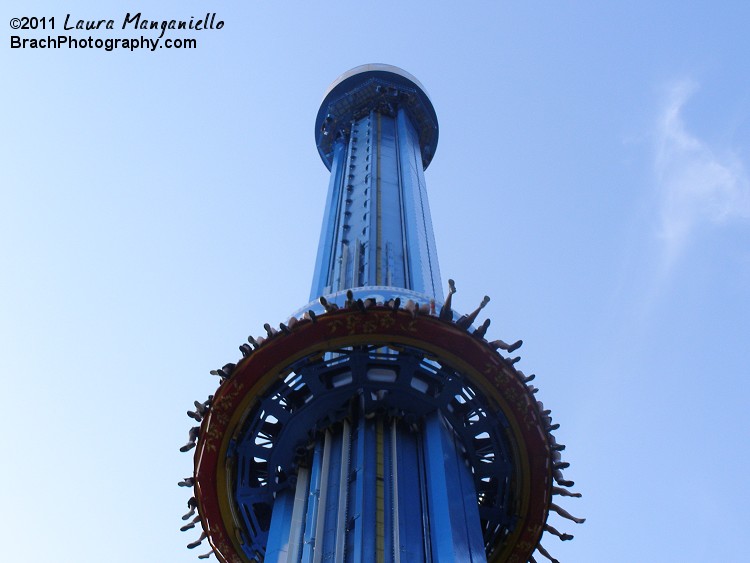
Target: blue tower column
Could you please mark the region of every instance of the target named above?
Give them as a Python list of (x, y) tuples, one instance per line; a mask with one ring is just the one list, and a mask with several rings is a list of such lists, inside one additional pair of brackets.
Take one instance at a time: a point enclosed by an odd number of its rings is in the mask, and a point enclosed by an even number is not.
[(436, 114), (424, 90), (415, 79), (400, 69), (384, 65), (365, 65), (341, 76), (330, 88), (321, 106), (316, 125), (316, 136), (321, 157), (331, 173), (323, 225), (313, 279), (310, 299), (337, 294), (348, 289), (375, 287), (407, 290), (439, 302), (443, 299), (438, 261), (423, 171), (434, 154), (438, 132)]
[(367, 116), (352, 122), (349, 135), (341, 131), (333, 147), (333, 158), (326, 210), (311, 291), (311, 299), (348, 289), (370, 286), (384, 286), (408, 289), (442, 300), (439, 268), (425, 184), (419, 140), (406, 110), (390, 106), (393, 116), (372, 110)]
[[(378, 416), (360, 416), (352, 423), (346, 421), (336, 430), (330, 431), (316, 444), (310, 468), (304, 470), (294, 491), (287, 490), (277, 495), (265, 561), (415, 562), (420, 561), (442, 561), (469, 562), (486, 561), (475, 493), (470, 473), (459, 455), (459, 448), (436, 413), (427, 417), (425, 433), (417, 433), (396, 420)], [(295, 511), (306, 516), (294, 518)]]
[[(325, 94), (315, 124), (317, 149), (331, 174), (310, 302), (275, 328), (266, 322), (264, 336), (251, 336), (238, 347), (243, 357), (210, 372), (220, 380), (216, 393), (187, 414), (201, 425), (189, 430), (190, 441), (179, 449), (194, 452), (194, 474), (178, 484), (194, 488), (184, 520), (198, 511), (203, 531), (190, 550), (207, 538), (221, 563), (487, 562), (514, 563), (533, 561), (533, 551), (555, 561), (539, 542), (544, 531), (566, 541), (573, 537), (545, 524), (550, 510), (581, 523), (551, 500), (553, 494), (576, 498), (562, 472), (569, 464), (562, 462), (549, 409), (537, 398), (532, 379), (514, 366), (521, 358), (511, 356), (523, 341), (485, 340), (489, 319), (476, 329), (472, 325), (481, 308), (460, 316), (444, 303), (424, 177), (438, 141), (437, 117), (424, 88), (408, 73), (388, 65), (364, 65), (340, 76)], [(181, 528), (191, 530), (195, 520)]]
[[(400, 414), (370, 408), (378, 399), (362, 388), (345, 420), (330, 426), (309, 448), (313, 451), (294, 487), (276, 494), (265, 561), (338, 562), (405, 562), (426, 561), (477, 562), (486, 560), (473, 477), (459, 441), (436, 407), (406, 421)], [(310, 299), (341, 303), (348, 289), (358, 298), (374, 297), (382, 301), (395, 297), (423, 302), (444, 301), (424, 176), (437, 142), (437, 118), (423, 87), (403, 70), (385, 65), (367, 65), (350, 71), (333, 83), (322, 104), (315, 127), (320, 155), (331, 174)], [(380, 349), (338, 376), (341, 387), (359, 379), (393, 384), (408, 365), (389, 370), (366, 365), (377, 354), (388, 356), (388, 350)], [(328, 353), (328, 360), (335, 360), (336, 353)]]

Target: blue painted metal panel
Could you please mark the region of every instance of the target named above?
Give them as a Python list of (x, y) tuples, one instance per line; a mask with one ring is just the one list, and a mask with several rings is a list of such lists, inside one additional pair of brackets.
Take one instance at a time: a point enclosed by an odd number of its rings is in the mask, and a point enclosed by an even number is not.
[(341, 471), (342, 434), (338, 432), (331, 436), (331, 448), (328, 472), (324, 477), (328, 482), (325, 504), (326, 515), (324, 529), (318, 531), (317, 543), (322, 552), (322, 561), (333, 561), (335, 557), (337, 533), (338, 510), (339, 506), (338, 500)]
[(477, 563), (486, 561), (476, 498), (469, 468), (463, 461), (461, 453), (457, 448), (452, 434), (441, 421), (439, 413), (434, 413), (427, 417), (425, 425), (425, 455), (428, 485), (428, 498), (430, 514), (430, 532), (433, 555), (437, 561), (451, 561), (457, 563)]
[(379, 187), (377, 194), (380, 199), (377, 204), (382, 234), (380, 245), (381, 255), (380, 265), (383, 273), (379, 280), (378, 285), (385, 285), (401, 287), (407, 287), (407, 281), (405, 277), (404, 250), (404, 235), (402, 229), (402, 220), (403, 210), (401, 205), (400, 166), (398, 158), (395, 120), (389, 117), (380, 119), (380, 133), (379, 137), (380, 145)]
[(442, 303), (443, 295), (423, 171), (419, 138), (406, 112), (402, 109), (392, 115), (373, 110), (351, 123), (351, 127), (334, 146), (329, 191), (311, 293), (311, 301), (319, 296), (362, 286), (387, 286), (414, 290)]
[(421, 441), (418, 434), (409, 430), (405, 425), (401, 425), (397, 438), (396, 450), (397, 454), (398, 484), (398, 508), (399, 544), (400, 558), (403, 563), (429, 560), (425, 551), (429, 546), (425, 539), (429, 537), (429, 525), (426, 508), (426, 485), (423, 460), (421, 460)]
[(359, 461), (363, 485), (363, 500), (360, 507), (362, 517), (358, 520), (363, 529), (361, 558), (354, 557), (354, 563), (372, 563), (373, 556), (376, 552), (376, 504), (375, 495), (376, 491), (375, 474), (375, 461), (376, 457), (374, 421), (365, 419), (359, 426), (365, 431), (359, 435), (364, 436), (364, 457)]
[[(443, 431), (443, 443), (446, 454), (445, 461), (446, 474), (448, 482), (453, 484), (452, 490), (449, 496), (450, 505), (449, 510), (452, 520), (454, 549), (461, 555), (461, 559), (455, 559), (470, 562), (482, 562), (486, 560), (476, 498), (470, 471), (463, 459), (453, 435)], [(467, 500), (467, 493), (470, 489), (471, 495)]]
[(456, 483), (456, 490), (453, 497), (457, 510), (455, 515), (458, 526), (463, 525), (461, 537), (465, 535), (465, 543), (471, 562), (486, 562), (486, 556), (479, 513), (477, 505), (477, 495), (471, 473), (459, 452), (455, 437), (445, 434), (445, 439), (451, 441), (454, 455), (446, 461), (447, 466), (453, 461), (453, 466), (448, 471), (450, 480)]
[(417, 135), (405, 111), (400, 111), (397, 118), (399, 135), (399, 153), (402, 189), (404, 196), (404, 209), (406, 232), (406, 245), (411, 276), (410, 283), (413, 290), (431, 295), (439, 302), (443, 302), (443, 296), (433, 230), (422, 167)]
[(316, 527), (318, 507), (320, 503), (320, 487), (321, 479), (325, 477), (321, 472), (323, 460), (323, 441), (321, 439), (316, 443), (311, 466), (308, 507), (306, 516), (302, 555), (301, 559), (302, 563), (312, 563), (314, 555), (314, 551), (316, 539)]
[(326, 287), (329, 281), (332, 264), (332, 259), (336, 245), (335, 234), (340, 212), (339, 207), (341, 199), (343, 167), (346, 155), (346, 149), (343, 139), (334, 144), (333, 164), (325, 206), (323, 223), (314, 270), (310, 300), (315, 300), (318, 296), (331, 292)]
[(426, 417), (424, 433), (424, 445), (430, 529), (430, 538), (432, 557), (437, 561), (449, 561), (458, 563), (466, 560), (461, 558), (454, 548), (454, 533), (450, 510), (450, 490), (447, 485), (449, 480), (446, 474), (445, 461), (447, 455), (442, 437), (443, 427), (437, 412)]
[(289, 489), (278, 494), (275, 499), (271, 523), (269, 533), (265, 559), (269, 563), (282, 562), (286, 562), (289, 549), (291, 521), (294, 504), (294, 491)]

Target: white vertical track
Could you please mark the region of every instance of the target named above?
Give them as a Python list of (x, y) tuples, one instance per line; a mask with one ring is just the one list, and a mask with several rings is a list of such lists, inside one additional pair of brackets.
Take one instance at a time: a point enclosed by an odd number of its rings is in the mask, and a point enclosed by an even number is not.
[(313, 563), (321, 563), (323, 555), (324, 545), (324, 530), (329, 481), (328, 476), (330, 466), (331, 448), (331, 443), (332, 439), (330, 431), (326, 430), (324, 441), (323, 455), (320, 474), (320, 484), (315, 529), (314, 535), (315, 541), (313, 548)]
[(393, 531), (392, 535), (393, 541), (393, 551), (394, 563), (400, 563), (400, 553), (401, 549), (400, 545), (399, 524), (398, 483), (398, 470), (397, 447), (397, 423), (394, 419), (391, 424), (391, 444), (392, 476), (392, 521)]
[(335, 563), (344, 563), (348, 496), (348, 480), (350, 457), (350, 435), (351, 429), (348, 421), (344, 419), (342, 433), (342, 445), (340, 471), (337, 521), (336, 532), (336, 542)]
[(291, 520), (289, 536), (289, 548), (287, 555), (286, 563), (298, 563), (300, 559), (300, 551), (302, 544), (301, 538), (302, 538), (308, 496), (309, 478), (309, 468), (299, 467), (297, 477), (297, 483), (295, 491), (295, 497)]

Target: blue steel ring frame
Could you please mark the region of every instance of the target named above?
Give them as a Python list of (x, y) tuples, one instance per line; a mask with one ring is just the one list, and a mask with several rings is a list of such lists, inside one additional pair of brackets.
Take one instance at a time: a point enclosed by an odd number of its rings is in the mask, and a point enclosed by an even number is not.
[[(294, 471), (307, 429), (317, 432), (347, 416), (347, 403), (352, 396), (368, 398), (363, 408), (413, 421), (430, 409), (439, 409), (466, 447), (466, 455), (474, 469), (488, 562), (527, 562), (541, 538), (551, 499), (551, 456), (543, 421), (535, 400), (521, 380), (513, 366), (484, 342), (452, 324), (431, 316), (411, 316), (408, 312), (376, 307), (363, 312), (345, 308), (316, 317), (316, 322), (300, 320), (289, 334), (277, 333), (237, 365), (230, 378), (220, 386), (201, 428), (201, 437), (195, 455), (195, 489), (205, 530), (220, 562), (239, 563), (263, 559), (273, 492), (294, 484)], [(351, 370), (351, 380), (341, 382), (342, 366), (353, 363), (393, 367), (399, 376), (391, 381), (368, 381), (362, 371)], [(399, 373), (400, 361), (415, 367), (406, 377)], [(482, 437), (478, 439), (475, 424), (482, 418)], [(340, 361), (327, 361), (324, 355), (339, 354)], [(414, 377), (423, 383), (414, 386)], [(391, 351), (379, 355), (378, 349)]]

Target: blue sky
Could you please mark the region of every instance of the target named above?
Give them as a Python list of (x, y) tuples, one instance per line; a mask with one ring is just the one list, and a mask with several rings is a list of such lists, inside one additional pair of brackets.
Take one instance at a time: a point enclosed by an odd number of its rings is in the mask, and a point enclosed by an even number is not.
[[(540, 396), (562, 426), (557, 435), (582, 499), (563, 503), (573, 514), (587, 517), (586, 525), (558, 525), (577, 536), (571, 543), (546, 538), (543, 545), (564, 562), (743, 561), (748, 492), (750, 279), (750, 5), (746, 2), (380, 2), (376, 4), (240, 1), (80, 2), (9, 1), (2, 7), (3, 21), (27, 15), (120, 20), (129, 10), (160, 21), (216, 12), (224, 29), (184, 35), (199, 38), (198, 50), (142, 52), (11, 50), (9, 26), (1, 50), (3, 127), (0, 155), (0, 377), (6, 426), (0, 493), (4, 561), (67, 562), (194, 561), (197, 554), (184, 548), (198, 534), (178, 532), (188, 493), (175, 484), (192, 471), (191, 457), (178, 452), (192, 423), (184, 412), (216, 384), (207, 371), (235, 359), (246, 336), (284, 320), (308, 298), (328, 178), (313, 144), (313, 121), (326, 87), (342, 72), (369, 61), (394, 64), (417, 76), (430, 93), (440, 121), (440, 143), (426, 175), (442, 275), (457, 280), (456, 308), (469, 311), (489, 293), (490, 338), (524, 339), (520, 369), (536, 373)], [(134, 37), (136, 32), (110, 31), (100, 37)]]

